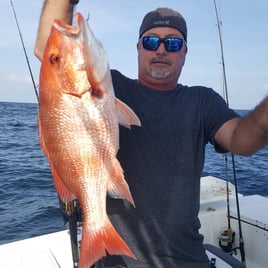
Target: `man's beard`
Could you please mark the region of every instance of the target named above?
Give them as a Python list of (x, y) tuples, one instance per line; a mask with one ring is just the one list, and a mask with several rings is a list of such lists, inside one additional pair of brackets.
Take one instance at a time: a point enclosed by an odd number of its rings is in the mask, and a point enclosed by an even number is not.
[[(152, 66), (149, 72), (151, 76), (152, 77), (156, 79), (163, 79), (167, 77), (170, 73), (171, 72), (163, 67), (165, 66)], [(169, 65), (171, 64), (170, 61), (162, 56), (158, 56), (154, 58), (150, 61), (151, 64), (156, 63), (161, 63)]]
[(151, 77), (155, 78), (156, 79), (163, 79), (168, 77), (170, 73), (168, 70), (161, 68), (154, 68), (150, 70), (150, 73)]

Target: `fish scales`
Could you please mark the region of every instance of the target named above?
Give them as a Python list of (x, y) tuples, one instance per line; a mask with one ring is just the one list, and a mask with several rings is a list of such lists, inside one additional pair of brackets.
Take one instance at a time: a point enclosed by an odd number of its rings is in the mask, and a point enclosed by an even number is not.
[(114, 197), (128, 200), (134, 207), (134, 203), (120, 164), (116, 158), (119, 147), (119, 123), (127, 127), (133, 125), (140, 126), (140, 121), (133, 111), (124, 103), (115, 98), (112, 83), (108, 60), (105, 52), (101, 44), (94, 36), (91, 30), (81, 14), (77, 12), (76, 19), (76, 26), (71, 26), (55, 19), (44, 53), (40, 71), (40, 97), (38, 113), (39, 138), (41, 147), (48, 159), (50, 165), (55, 187), (62, 201), (66, 202), (77, 198), (80, 204), (83, 216), (82, 237), (80, 252), (79, 268), (88, 268), (107, 253), (114, 255), (125, 255), (135, 258), (134, 254), (113, 227), (106, 213), (106, 198), (107, 192), (111, 193)]

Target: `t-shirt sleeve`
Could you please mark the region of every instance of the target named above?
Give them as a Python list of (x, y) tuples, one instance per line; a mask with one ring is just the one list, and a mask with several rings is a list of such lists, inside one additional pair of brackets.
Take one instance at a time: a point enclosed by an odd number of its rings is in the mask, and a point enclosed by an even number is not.
[(214, 145), (216, 151), (219, 152), (223, 153), (228, 151), (224, 148), (214, 140), (215, 135), (218, 130), (222, 125), (228, 121), (237, 117), (241, 116), (234, 111), (235, 110), (230, 109), (223, 98), (217, 93), (211, 89), (211, 92), (209, 93), (205, 107), (205, 121), (207, 132), (209, 142)]

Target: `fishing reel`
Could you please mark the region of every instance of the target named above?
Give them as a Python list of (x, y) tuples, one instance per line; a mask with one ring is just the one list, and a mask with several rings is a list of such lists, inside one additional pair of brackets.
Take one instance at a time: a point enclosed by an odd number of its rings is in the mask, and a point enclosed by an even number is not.
[(233, 228), (223, 228), (220, 232), (219, 241), (219, 245), (221, 249), (227, 253), (232, 254), (235, 249), (234, 244), (235, 236), (235, 232), (231, 229)]

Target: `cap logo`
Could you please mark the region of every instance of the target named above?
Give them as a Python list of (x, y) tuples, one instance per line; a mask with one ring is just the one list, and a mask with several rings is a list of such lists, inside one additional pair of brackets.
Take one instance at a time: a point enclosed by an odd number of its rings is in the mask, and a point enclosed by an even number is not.
[(154, 21), (154, 25), (170, 25), (170, 20), (163, 20), (161, 21)]

